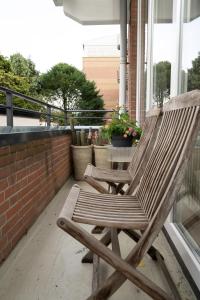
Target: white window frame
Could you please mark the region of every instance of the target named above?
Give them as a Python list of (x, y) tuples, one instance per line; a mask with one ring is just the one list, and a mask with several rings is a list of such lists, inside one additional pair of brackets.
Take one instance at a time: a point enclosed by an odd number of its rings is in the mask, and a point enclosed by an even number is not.
[[(181, 66), (182, 58), (183, 32), (184, 0), (174, 0), (173, 5), (173, 20), (176, 20), (176, 38), (177, 42), (176, 47), (176, 55), (175, 60), (172, 65), (171, 76), (171, 96), (175, 96), (181, 93)], [(183, 261), (191, 276), (198, 287), (200, 286), (200, 265), (191, 249), (189, 247), (179, 230), (177, 226), (173, 221), (173, 216), (171, 212), (165, 224), (165, 228), (176, 248)], [(148, 0), (148, 22), (147, 55), (147, 73), (146, 96), (146, 110), (148, 111), (153, 105), (153, 53), (154, 19), (154, 10), (155, 0)], [(140, 90), (139, 74), (138, 70), (137, 85), (137, 89)], [(141, 32), (138, 31), (138, 37), (142, 38), (141, 37)], [(141, 4), (140, 0), (138, 0), (139, 8)], [(141, 67), (140, 63), (138, 63), (137, 68)], [(138, 97), (139, 97), (139, 92), (137, 93)], [(140, 56), (137, 57), (140, 59)], [(139, 42), (140, 45), (140, 39)]]

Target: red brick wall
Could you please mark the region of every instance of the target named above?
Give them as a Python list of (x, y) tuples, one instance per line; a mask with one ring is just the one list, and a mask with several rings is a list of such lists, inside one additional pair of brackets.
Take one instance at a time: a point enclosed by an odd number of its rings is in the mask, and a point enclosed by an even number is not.
[(70, 158), (70, 150), (71, 138), (70, 134), (40, 139), (26, 143), (0, 147), (0, 262), (5, 259), (20, 239), (27, 231), (46, 206), (52, 199), (56, 193), (65, 182), (71, 173)]
[(136, 117), (136, 80), (137, 60), (137, 2), (136, 0), (132, 0), (131, 2), (130, 17), (129, 32), (129, 36), (128, 43), (129, 41), (128, 48), (128, 59), (129, 63), (128, 68), (128, 79), (129, 77), (128, 84), (128, 107), (130, 116), (135, 119)]

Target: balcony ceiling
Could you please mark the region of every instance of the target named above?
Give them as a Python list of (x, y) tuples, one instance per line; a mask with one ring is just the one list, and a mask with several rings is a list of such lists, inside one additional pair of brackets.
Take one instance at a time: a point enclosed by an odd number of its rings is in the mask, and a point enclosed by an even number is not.
[[(120, 14), (120, 0), (53, 0), (56, 6), (63, 6), (63, 8), (65, 15), (84, 25), (90, 25), (113, 24), (119, 24)], [(173, 0), (167, 2), (164, 0), (160, 0), (157, 4), (157, 14), (156, 23), (172, 23)], [(188, 15), (184, 17), (184, 22), (189, 22), (195, 18), (199, 17), (200, 1), (198, 0), (188, 0)], [(129, 6), (130, 0), (127, 0), (128, 4), (128, 15), (129, 13)]]
[(63, 6), (64, 11), (65, 15), (84, 25), (91, 25), (114, 24), (119, 24), (120, 14), (120, 0), (54, 0), (55, 6)]

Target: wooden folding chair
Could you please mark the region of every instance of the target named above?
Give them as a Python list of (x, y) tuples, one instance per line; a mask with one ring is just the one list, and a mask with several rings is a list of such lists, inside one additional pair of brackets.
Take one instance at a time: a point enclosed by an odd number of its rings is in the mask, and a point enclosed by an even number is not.
[[(124, 194), (123, 188), (125, 184), (130, 185), (131, 182), (135, 189), (140, 180), (149, 158), (154, 145), (161, 121), (162, 115), (162, 111), (160, 108), (154, 107), (146, 114), (146, 118), (143, 127), (143, 134), (137, 146), (132, 159), (127, 170), (114, 170), (97, 168), (91, 164), (88, 165), (84, 174), (84, 180), (99, 192), (104, 194), (110, 192), (99, 182), (106, 182), (111, 189), (112, 194)], [(92, 233), (101, 233), (104, 228), (100, 226), (96, 226), (92, 229)], [(92, 257), (89, 253), (89, 255), (85, 255), (85, 258), (83, 258), (82, 262), (92, 262)], [(111, 236), (107, 232), (105, 238), (107, 241), (107, 246), (110, 242)], [(129, 188), (127, 188), (125, 194), (129, 194)], [(154, 253), (151, 254), (152, 258), (155, 257)], [(133, 177), (136, 180), (133, 184)]]
[[(122, 196), (109, 194), (96, 194), (82, 191), (78, 185), (73, 186), (68, 196), (57, 222), (58, 226), (66, 232), (91, 250), (94, 254), (95, 262), (100, 257), (117, 270), (102, 284), (98, 287), (95, 283), (92, 295), (86, 299), (90, 300), (94, 299), (103, 300), (109, 297), (128, 279), (154, 299), (162, 299), (169, 300), (173, 298), (170, 296), (157, 285), (136, 269), (141, 260), (153, 243), (155, 239), (161, 230), (175, 200), (181, 185), (186, 164), (189, 157), (200, 126), (200, 91), (194, 91), (178, 96), (168, 102), (164, 108), (162, 121), (153, 151), (146, 167), (138, 188), (134, 195), (126, 195)], [(109, 249), (92, 235), (85, 230), (77, 223), (83, 223), (110, 227), (114, 237), (114, 232), (119, 229), (124, 230), (128, 229), (141, 230), (142, 234), (138, 242), (126, 258), (125, 260), (120, 257), (119, 244), (115, 248), (115, 252)]]
[[(123, 187), (126, 184), (130, 184), (136, 173), (138, 169), (143, 170), (145, 167), (153, 147), (158, 130), (161, 119), (161, 109), (155, 108), (150, 110), (147, 114), (145, 122), (143, 128), (143, 134), (137, 146), (132, 159), (127, 170), (120, 170), (104, 169), (96, 167), (89, 163), (84, 174), (84, 180), (101, 193), (109, 193), (107, 189), (99, 182), (105, 182), (112, 187), (112, 193), (117, 194), (119, 193), (124, 194)], [(143, 173), (141, 171), (138, 176)]]

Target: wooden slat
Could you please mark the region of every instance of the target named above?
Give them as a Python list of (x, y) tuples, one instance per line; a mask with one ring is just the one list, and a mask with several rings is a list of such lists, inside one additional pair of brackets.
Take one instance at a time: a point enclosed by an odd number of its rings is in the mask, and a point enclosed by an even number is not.
[[(104, 209), (103, 209), (93, 206), (95, 207), (84, 207), (77, 205), (76, 204), (76, 208), (75, 212), (87, 213), (88, 212), (97, 212), (99, 214), (103, 214), (101, 215), (108, 214), (109, 216), (110, 210), (111, 209), (107, 209), (106, 205)], [(127, 209), (123, 209), (121, 208), (115, 209), (114, 205), (112, 211), (113, 216), (114, 214), (129, 215), (145, 215), (141, 208), (134, 208), (133, 210), (127, 207)]]
[(79, 199), (78, 204), (77, 202), (77, 207), (94, 208), (105, 210), (109, 209), (108, 208), (108, 207), (113, 210), (117, 210), (115, 211), (121, 210), (121, 207), (122, 209), (127, 211), (131, 209), (133, 210), (135, 209), (136, 211), (139, 207), (141, 210), (141, 206), (137, 203), (128, 202), (126, 201), (125, 203), (121, 202), (116, 203), (116, 204), (113, 202), (109, 203), (108, 201), (102, 203), (99, 201), (100, 202), (94, 201), (88, 201), (88, 204), (87, 202), (82, 200), (83, 199)]
[(148, 222), (148, 221), (145, 215), (140, 214), (125, 215), (127, 214), (114, 214), (112, 213), (111, 215), (107, 214), (100, 214), (97, 212), (85, 212), (81, 213), (81, 212), (74, 211), (73, 218), (74, 219), (78, 217), (85, 219), (85, 220), (90, 219), (102, 220), (102, 223), (105, 219), (107, 221), (126, 222), (136, 222), (141, 221)]
[(104, 219), (104, 220), (96, 218), (82, 217), (76, 216), (72, 218), (75, 222), (80, 223), (86, 224), (95, 225), (106, 227), (118, 228), (125, 229), (131, 229), (133, 228), (137, 230), (142, 230), (146, 229), (149, 223), (144, 219), (145, 220), (135, 221), (137, 220), (127, 221), (125, 222), (124, 220), (120, 221), (121, 220), (112, 220), (114, 221)]

